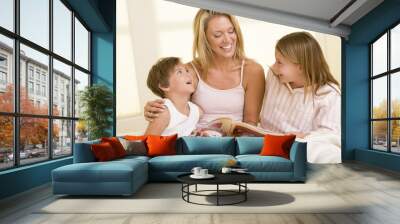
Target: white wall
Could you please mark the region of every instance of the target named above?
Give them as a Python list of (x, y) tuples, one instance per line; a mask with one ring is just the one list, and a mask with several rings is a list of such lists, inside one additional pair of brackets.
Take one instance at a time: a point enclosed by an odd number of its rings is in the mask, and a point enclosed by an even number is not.
[[(199, 9), (161, 0), (149, 0), (145, 1), (135, 0), (117, 0), (117, 7), (117, 131), (117, 135), (130, 134), (139, 134), (143, 132), (147, 124), (143, 117), (143, 107), (146, 101), (156, 98), (147, 87), (146, 82), (148, 71), (159, 57), (176, 56), (181, 58), (186, 62), (191, 60), (193, 35), (192, 30), (193, 19)], [(247, 56), (256, 60), (265, 67), (274, 63), (274, 46), (278, 39), (289, 33), (302, 30), (294, 28), (241, 17), (238, 18), (244, 36), (245, 48)], [(341, 71), (341, 43), (339, 37), (314, 32), (310, 32), (315, 36), (322, 48), (331, 69), (336, 78), (340, 81)]]

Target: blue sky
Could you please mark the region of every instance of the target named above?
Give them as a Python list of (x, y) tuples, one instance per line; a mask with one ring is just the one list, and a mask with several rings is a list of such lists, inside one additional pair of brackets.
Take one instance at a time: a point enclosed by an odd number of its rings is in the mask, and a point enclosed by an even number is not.
[[(21, 35), (30, 40), (48, 49), (49, 41), (49, 14), (44, 12), (49, 10), (48, 0), (20, 0), (21, 4), (20, 10), (21, 18), (20, 26)], [(70, 60), (71, 60), (71, 31), (72, 27), (71, 22), (71, 12), (58, 0), (53, 0), (54, 30), (54, 52)], [(76, 31), (76, 51), (75, 55), (76, 63), (87, 69), (88, 67), (88, 34), (86, 30), (79, 21), (75, 21)], [(13, 29), (13, 0), (0, 0), (0, 25), (11, 30)], [(24, 50), (27, 56), (31, 57), (45, 64), (48, 64), (48, 57), (25, 46), (24, 48), (21, 44), (21, 50)], [(0, 41), (7, 39), (0, 35)]]

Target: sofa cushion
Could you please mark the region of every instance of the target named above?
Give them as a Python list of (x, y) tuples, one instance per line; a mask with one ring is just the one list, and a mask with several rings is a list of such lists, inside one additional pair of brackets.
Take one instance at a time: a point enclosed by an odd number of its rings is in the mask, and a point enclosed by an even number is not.
[(179, 139), (177, 143), (177, 154), (191, 155), (212, 154), (216, 154), (235, 155), (235, 143), (233, 137), (192, 137), (186, 136)]
[(91, 150), (91, 145), (94, 144), (99, 144), (100, 142), (100, 140), (94, 140), (92, 141), (83, 142), (75, 143), (75, 145), (73, 155), (73, 162), (76, 163), (94, 162), (97, 160), (96, 159), (92, 151)]
[(259, 154), (261, 150), (263, 147), (264, 142), (264, 138), (262, 137), (237, 137), (236, 140), (237, 144), (236, 145), (236, 155), (253, 154)]
[(149, 169), (151, 172), (158, 171), (168, 172), (172, 171), (177, 172), (191, 172), (192, 167), (202, 167), (208, 169), (212, 172), (218, 171), (226, 164), (229, 159), (236, 159), (230, 155), (220, 155), (210, 154), (208, 155), (186, 155), (164, 156), (154, 157), (149, 160)]
[(289, 159), (290, 157), (290, 150), (293, 143), (295, 141), (296, 135), (283, 135), (279, 136), (267, 134), (264, 137), (264, 144), (262, 149), (260, 153), (260, 155), (265, 156), (278, 156), (283, 157)]
[(112, 147), (114, 151), (117, 158), (121, 158), (125, 156), (126, 156), (126, 152), (123, 146), (117, 137), (103, 137), (102, 139), (101, 137), (101, 142), (108, 142)]
[(147, 171), (146, 166), (147, 166), (146, 162), (138, 159), (131, 159), (130, 161), (124, 160), (117, 160), (105, 162), (85, 163), (79, 163), (67, 165), (56, 169), (52, 171), (53, 181), (62, 182), (128, 182), (132, 181), (132, 176), (134, 172), (143, 172), (143, 175), (147, 176), (147, 174), (142, 171)]
[(176, 146), (177, 134), (169, 136), (163, 136), (149, 135), (146, 140), (148, 151), (147, 155), (152, 157), (156, 156), (171, 155), (175, 155), (176, 153)]
[(97, 144), (93, 144), (91, 145), (91, 149), (97, 161), (101, 161), (100, 162), (113, 160), (117, 158), (119, 158), (118, 157), (115, 152), (115, 151), (110, 143), (106, 142), (104, 142)]
[(147, 151), (146, 144), (144, 141), (140, 140), (127, 140), (123, 138), (119, 138), (120, 141), (124, 148), (126, 152), (126, 155), (136, 155), (145, 156), (147, 155)]
[(235, 157), (238, 161), (240, 167), (243, 168), (247, 168), (249, 172), (292, 172), (293, 170), (293, 163), (289, 160), (282, 157), (274, 156), (270, 156), (250, 155), (239, 155)]

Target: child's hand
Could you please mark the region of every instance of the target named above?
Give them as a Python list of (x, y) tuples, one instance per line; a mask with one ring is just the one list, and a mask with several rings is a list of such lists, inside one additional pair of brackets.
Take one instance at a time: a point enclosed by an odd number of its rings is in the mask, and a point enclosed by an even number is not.
[(191, 132), (190, 136), (201, 136), (201, 133), (203, 129), (201, 128), (197, 128)]

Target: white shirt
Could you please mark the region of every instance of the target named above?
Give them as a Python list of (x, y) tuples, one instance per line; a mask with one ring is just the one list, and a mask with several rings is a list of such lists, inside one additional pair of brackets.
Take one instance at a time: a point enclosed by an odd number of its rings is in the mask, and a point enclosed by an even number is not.
[(340, 134), (341, 120), (341, 100), (340, 91), (336, 85), (325, 85), (319, 88), (314, 96), (310, 91), (304, 99), (304, 88), (295, 88), (292, 93), (284, 84), (280, 83), (279, 78), (269, 71), (266, 78), (266, 85), (262, 112), (261, 113), (261, 127), (268, 131), (280, 133), (295, 132), (309, 133), (312, 132), (320, 132), (336, 134)]
[(166, 98), (165, 101), (164, 105), (168, 108), (170, 115), (170, 119), (169, 123), (167, 127), (162, 133), (161, 135), (166, 136), (171, 135), (178, 134), (178, 137), (187, 136), (189, 136), (196, 127), (197, 124), (200, 118), (200, 112), (199, 107), (191, 102), (188, 102), (189, 108), (190, 111), (188, 116), (185, 115), (178, 111), (172, 101)]

